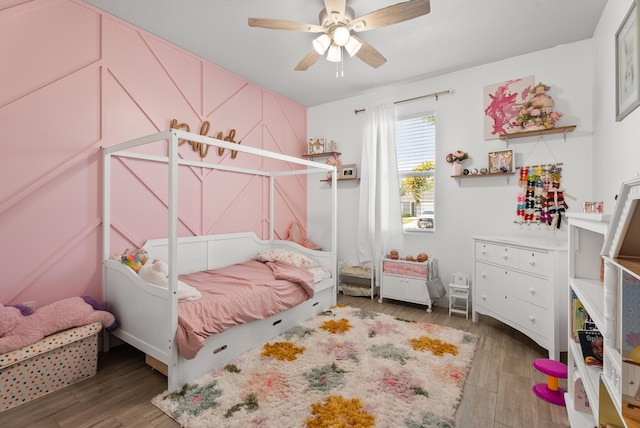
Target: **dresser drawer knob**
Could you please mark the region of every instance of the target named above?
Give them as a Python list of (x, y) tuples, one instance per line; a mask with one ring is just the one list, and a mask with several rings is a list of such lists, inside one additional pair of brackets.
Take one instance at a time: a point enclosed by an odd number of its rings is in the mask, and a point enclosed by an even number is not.
[(529, 263), (531, 266), (535, 266), (535, 261), (534, 259), (530, 259), (529, 262)]
[(536, 292), (535, 288), (531, 287), (530, 289), (529, 287), (529, 291), (531, 295), (535, 295), (536, 293)]
[(508, 254), (504, 253), (506, 254), (503, 254), (502, 258), (505, 260), (508, 260)]
[(535, 316), (531, 315), (530, 314), (529, 319), (533, 324), (535, 321)]

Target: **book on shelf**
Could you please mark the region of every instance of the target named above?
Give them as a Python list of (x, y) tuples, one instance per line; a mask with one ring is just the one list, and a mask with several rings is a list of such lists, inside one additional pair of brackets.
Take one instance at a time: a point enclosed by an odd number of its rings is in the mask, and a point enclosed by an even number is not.
[(574, 341), (578, 342), (578, 331), (582, 329), (584, 317), (584, 315), (586, 312), (582, 303), (572, 291), (572, 321), (573, 335)]
[(592, 414), (592, 410), (589, 404), (588, 397), (587, 397), (582, 378), (578, 372), (576, 371), (574, 375), (574, 409), (583, 413)]
[(603, 337), (600, 331), (596, 329), (588, 330), (584, 329), (578, 331), (578, 335), (585, 364), (593, 366), (603, 366), (603, 354), (604, 350)]

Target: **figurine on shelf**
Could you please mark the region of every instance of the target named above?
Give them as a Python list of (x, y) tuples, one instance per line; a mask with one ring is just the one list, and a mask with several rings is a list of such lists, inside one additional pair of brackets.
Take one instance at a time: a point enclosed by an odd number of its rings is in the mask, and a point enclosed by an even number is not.
[(545, 93), (551, 88), (541, 82), (531, 90), (531, 97), (520, 111), (515, 121), (514, 125), (519, 127), (526, 131), (533, 130), (537, 130), (550, 129), (555, 127), (555, 122), (563, 116), (563, 113), (554, 111), (555, 104), (552, 98)]
[(337, 150), (337, 143), (333, 140), (331, 140), (328, 144), (328, 151), (331, 152), (336, 152)]

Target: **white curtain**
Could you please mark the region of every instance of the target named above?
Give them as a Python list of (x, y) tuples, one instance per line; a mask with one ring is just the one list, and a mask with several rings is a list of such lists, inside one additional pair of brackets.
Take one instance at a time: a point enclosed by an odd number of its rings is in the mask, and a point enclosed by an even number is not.
[(375, 267), (380, 257), (392, 249), (402, 252), (402, 236), (403, 238), (395, 139), (395, 114), (393, 104), (366, 107), (366, 120), (362, 152), (358, 232), (358, 256), (360, 264)]

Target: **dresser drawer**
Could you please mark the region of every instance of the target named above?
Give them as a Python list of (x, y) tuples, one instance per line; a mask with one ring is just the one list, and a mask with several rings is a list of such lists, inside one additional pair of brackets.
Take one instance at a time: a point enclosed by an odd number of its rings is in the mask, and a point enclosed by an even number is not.
[(542, 338), (548, 338), (554, 335), (553, 313), (546, 309), (541, 307), (524, 301), (510, 295), (506, 300), (506, 306), (505, 310), (509, 319), (530, 332)]
[(518, 298), (522, 300), (539, 306), (548, 309), (553, 307), (553, 301), (554, 295), (548, 280), (531, 276), (510, 270), (507, 274), (508, 286), (507, 294)]
[(499, 315), (504, 315), (503, 310), (506, 295), (504, 291), (505, 285), (506, 270), (486, 263), (476, 262), (475, 267), (476, 272), (475, 283), (473, 287), (474, 304), (487, 308)]
[(549, 253), (539, 251), (523, 249), (513, 249), (511, 250), (515, 263), (515, 267), (524, 271), (543, 276), (548, 276), (551, 272), (551, 266), (553, 266), (553, 262)]
[(517, 263), (517, 253), (514, 253), (512, 249), (507, 246), (492, 244), (480, 241), (481, 242), (476, 242), (475, 254), (477, 260), (508, 266), (515, 266)]

